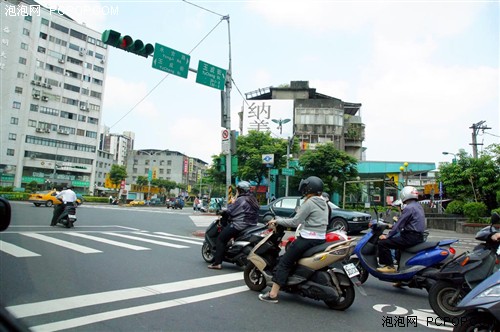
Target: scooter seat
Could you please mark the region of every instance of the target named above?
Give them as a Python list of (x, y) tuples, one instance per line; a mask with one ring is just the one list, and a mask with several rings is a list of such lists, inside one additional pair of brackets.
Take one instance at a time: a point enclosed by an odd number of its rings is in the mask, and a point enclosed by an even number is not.
[(420, 251), (432, 248), (437, 247), (439, 243), (439, 241), (433, 241), (429, 242), (424, 242), (408, 248), (405, 248), (404, 251), (411, 253), (416, 253)]
[(315, 254), (316, 253), (323, 251), (333, 243), (327, 242), (324, 243), (316, 246), (305, 251), (302, 257), (309, 257)]

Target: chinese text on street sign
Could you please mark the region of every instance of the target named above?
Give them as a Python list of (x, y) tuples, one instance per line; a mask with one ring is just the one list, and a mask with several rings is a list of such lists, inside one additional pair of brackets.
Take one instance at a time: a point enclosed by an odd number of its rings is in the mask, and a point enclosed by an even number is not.
[(189, 69), (190, 55), (180, 52), (160, 44), (155, 43), (155, 47), (153, 57), (152, 67), (159, 70), (178, 76), (185, 78), (187, 78)]
[(226, 70), (215, 66), (200, 60), (198, 66), (197, 74), (196, 78), (196, 82), (201, 84), (221, 90), (224, 90), (226, 77)]

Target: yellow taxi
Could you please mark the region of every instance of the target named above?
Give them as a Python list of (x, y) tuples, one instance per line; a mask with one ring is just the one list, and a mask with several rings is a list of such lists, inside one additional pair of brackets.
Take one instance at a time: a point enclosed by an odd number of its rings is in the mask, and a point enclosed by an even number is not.
[(145, 201), (143, 200), (134, 200), (130, 202), (129, 205), (132, 206), (140, 206), (145, 205)]
[[(56, 190), (48, 190), (44, 191), (41, 191), (30, 195), (28, 199), (28, 201), (32, 203), (36, 206), (38, 207), (42, 205), (44, 205), (48, 207), (55, 205), (61, 204), (62, 202), (56, 198)], [(77, 205), (81, 205), (83, 201), (83, 199), (80, 194), (79, 196), (77, 193)]]

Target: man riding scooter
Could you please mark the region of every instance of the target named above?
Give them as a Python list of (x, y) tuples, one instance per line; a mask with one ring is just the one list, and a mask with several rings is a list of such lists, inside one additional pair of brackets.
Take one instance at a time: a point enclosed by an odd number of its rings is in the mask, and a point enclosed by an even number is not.
[(425, 215), (422, 206), (417, 202), (418, 198), (418, 192), (416, 188), (411, 186), (407, 186), (402, 189), (400, 196), (401, 201), (405, 206), (398, 221), (391, 230), (387, 236), (383, 234), (379, 236), (378, 249), (379, 264), (383, 266), (376, 269), (383, 273), (398, 273), (394, 266), (393, 259), (390, 249), (402, 249), (411, 247), (420, 243), (424, 242), (425, 220)]

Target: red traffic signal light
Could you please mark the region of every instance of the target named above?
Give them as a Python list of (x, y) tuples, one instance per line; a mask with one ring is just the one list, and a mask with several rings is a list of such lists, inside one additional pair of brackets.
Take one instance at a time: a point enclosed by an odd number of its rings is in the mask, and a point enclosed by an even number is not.
[(130, 36), (126, 35), (122, 37), (120, 33), (116, 31), (112, 30), (105, 30), (102, 34), (101, 38), (104, 43), (108, 45), (122, 49), (127, 51), (147, 58), (148, 56), (153, 54), (154, 50), (153, 45), (149, 43), (145, 45), (142, 41), (138, 39), (134, 41)]

